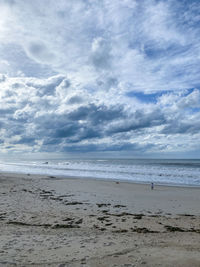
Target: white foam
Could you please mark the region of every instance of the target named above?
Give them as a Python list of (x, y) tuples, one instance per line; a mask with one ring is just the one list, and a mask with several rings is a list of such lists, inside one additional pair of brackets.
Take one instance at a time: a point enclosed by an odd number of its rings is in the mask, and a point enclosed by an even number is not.
[(130, 160), (103, 160), (99, 159), (95, 160), (83, 160), (64, 160), (60, 161), (56, 160), (47, 162), (41, 162), (37, 161), (31, 162), (23, 161), (25, 162), (0, 162), (0, 171), (9, 172), (40, 174), (50, 175), (69, 176), (84, 177), (99, 178), (110, 179), (129, 180), (135, 182), (139, 182), (143, 183), (148, 182), (153, 182), (161, 184), (191, 185), (196, 186), (200, 186), (200, 162), (170, 161), (162, 161), (158, 160), (150, 161), (146, 160), (142, 161)]

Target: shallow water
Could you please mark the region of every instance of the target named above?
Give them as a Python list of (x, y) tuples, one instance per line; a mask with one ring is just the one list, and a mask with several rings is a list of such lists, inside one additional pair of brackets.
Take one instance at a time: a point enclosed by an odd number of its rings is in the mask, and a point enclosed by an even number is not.
[(62, 176), (85, 177), (109, 179), (129, 180), (130, 181), (140, 183), (146, 183), (153, 182), (159, 184), (177, 185), (200, 186), (200, 160), (188, 160), (144, 159), (75, 159), (47, 160), (47, 161), (11, 161), (13, 162), (5, 161), (0, 161), (0, 171), (36, 174), (57, 175)]

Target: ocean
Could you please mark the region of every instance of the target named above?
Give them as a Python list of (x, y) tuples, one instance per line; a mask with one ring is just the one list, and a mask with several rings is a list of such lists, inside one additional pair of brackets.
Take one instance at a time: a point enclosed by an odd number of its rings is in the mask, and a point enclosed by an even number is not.
[(188, 186), (200, 186), (200, 160), (185, 160), (149, 159), (61, 159), (51, 160), (47, 161), (33, 161), (29, 160), (23, 161), (0, 161), (0, 171), (7, 172), (37, 174), (41, 174), (55, 176), (84, 178), (107, 179), (136, 182), (137, 183), (149, 183), (153, 182), (157, 184)]

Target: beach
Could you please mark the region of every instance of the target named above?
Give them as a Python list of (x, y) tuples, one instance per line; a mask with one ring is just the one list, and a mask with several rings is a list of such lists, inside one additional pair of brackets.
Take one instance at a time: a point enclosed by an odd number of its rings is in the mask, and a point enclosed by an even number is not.
[(155, 184), (153, 191), (150, 184), (138, 184), (124, 181), (86, 178), (62, 177), (47, 175), (40, 175), (9, 173), (0, 173), (0, 266), (91, 266), (97, 267), (123, 266), (200, 266), (200, 187), (192, 187), (160, 186)]

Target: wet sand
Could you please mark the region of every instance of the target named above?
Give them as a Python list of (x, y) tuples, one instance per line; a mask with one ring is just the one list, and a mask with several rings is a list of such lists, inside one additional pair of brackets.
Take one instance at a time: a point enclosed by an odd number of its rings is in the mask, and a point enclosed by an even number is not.
[(62, 178), (50, 176), (29, 175), (0, 173), (0, 266), (89, 266), (93, 267), (104, 266), (182, 266), (200, 266), (200, 188), (193, 188), (158, 186), (152, 191), (149, 185), (142, 185), (124, 182), (96, 180), (92, 179)]

